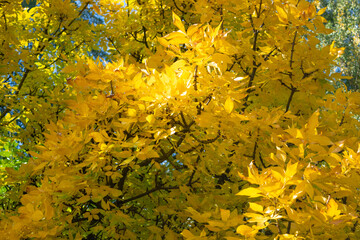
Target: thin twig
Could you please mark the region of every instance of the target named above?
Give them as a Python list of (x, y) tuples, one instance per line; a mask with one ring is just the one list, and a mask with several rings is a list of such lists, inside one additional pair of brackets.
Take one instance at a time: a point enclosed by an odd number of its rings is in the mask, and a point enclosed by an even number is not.
[(221, 134), (220, 135), (220, 131), (219, 129), (218, 134), (215, 138), (204, 140), (202, 140), (198, 138), (192, 133), (190, 135), (198, 142), (203, 144), (207, 144), (215, 142), (220, 136)]
[(295, 92), (299, 91), (295, 88), (292, 88), (291, 91), (289, 98), (287, 102), (285, 113), (288, 112), (288, 111), (290, 107), (291, 102), (295, 93)]

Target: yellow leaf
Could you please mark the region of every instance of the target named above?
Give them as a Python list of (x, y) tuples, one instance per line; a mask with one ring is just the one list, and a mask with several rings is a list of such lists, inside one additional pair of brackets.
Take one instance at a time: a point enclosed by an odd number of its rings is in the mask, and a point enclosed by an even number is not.
[(121, 163), (120, 165), (124, 165), (128, 164), (134, 160), (135, 156), (133, 156), (128, 158), (122, 162)]
[(74, 187), (73, 183), (69, 180), (62, 180), (58, 186), (59, 189), (62, 190), (68, 190), (74, 188)]
[(173, 12), (173, 22), (175, 26), (179, 28), (179, 31), (180, 29), (183, 33), (187, 32), (185, 30), (185, 28), (180, 18)]
[(83, 239), (83, 238), (79, 232), (76, 234), (76, 235), (74, 240), (78, 240)]
[(325, 7), (321, 9), (317, 12), (317, 15), (321, 15), (326, 11), (327, 7)]
[(353, 79), (355, 77), (351, 76), (341, 76), (340, 79)]
[(95, 12), (99, 15), (101, 15), (101, 13), (99, 8), (96, 4), (92, 4), (94, 5), (92, 6)]
[(12, 118), (10, 113), (7, 113), (5, 116), (5, 121), (10, 121), (11, 119)]
[(164, 38), (158, 38), (158, 41), (162, 46), (167, 47), (169, 46), (169, 42)]
[(310, 198), (314, 198), (314, 189), (309, 181), (305, 186), (305, 190), (307, 194), (308, 194)]
[(98, 132), (93, 132), (88, 135), (94, 139), (94, 141), (99, 142), (103, 142), (104, 140), (103, 141), (103, 136)]
[(248, 170), (248, 178), (246, 180), (254, 184), (260, 184), (259, 181), (260, 177), (258, 173), (258, 170), (253, 162), (252, 161), (249, 165)]
[(288, 179), (292, 178), (296, 173), (297, 171), (298, 162), (295, 162), (297, 163), (291, 165), (291, 164), (290, 160), (287, 165), (286, 172), (285, 174)]
[(211, 37), (214, 38), (219, 34), (219, 31), (220, 29), (223, 25), (223, 21), (221, 21), (219, 25), (215, 28)]
[(146, 119), (150, 124), (154, 123), (155, 120), (154, 115), (148, 115), (146, 118)]
[(43, 214), (42, 211), (38, 210), (36, 210), (32, 215), (31, 217), (33, 221), (39, 221), (43, 218)]
[(114, 168), (113, 167), (109, 165), (105, 167), (102, 169), (105, 171), (110, 171)]
[(145, 105), (141, 104), (138, 104), (138, 107), (140, 111), (145, 111)]
[(101, 202), (101, 207), (105, 210), (110, 210), (109, 204), (107, 203), (102, 199)]
[(36, 166), (33, 170), (33, 171), (37, 171), (44, 168), (48, 163), (49, 162), (42, 162), (42, 163)]
[(116, 156), (122, 158), (127, 158), (131, 156), (132, 156), (132, 152), (130, 151), (122, 151), (118, 153), (117, 152)]
[(109, 190), (109, 191), (113, 197), (117, 197), (121, 195), (122, 191), (117, 189), (112, 188), (110, 189)]
[(249, 201), (250, 209), (256, 212), (263, 212), (263, 206), (260, 205), (256, 203), (250, 202)]
[(51, 202), (49, 200), (45, 200), (47, 201), (44, 201), (45, 214), (45, 218), (47, 219), (51, 219), (54, 215), (54, 210), (52, 206), (51, 207)]
[(172, 64), (171, 67), (172, 69), (176, 71), (180, 69), (183, 69), (187, 64), (188, 63), (184, 60), (178, 60)]
[(232, 112), (234, 107), (234, 103), (232, 99), (229, 97), (228, 97), (226, 101), (224, 106), (225, 110), (227, 113), (231, 113)]
[(188, 238), (193, 238), (194, 236), (189, 230), (185, 230), (181, 232), (181, 235), (187, 239)]
[(82, 197), (78, 199), (77, 198), (77, 202), (81, 204), (82, 203), (84, 203), (90, 200), (90, 196), (88, 195)]
[(317, 111), (313, 113), (308, 122), (307, 127), (308, 132), (311, 134), (317, 135), (316, 127), (317, 128), (319, 124), (318, 120), (319, 112), (317, 109)]
[(188, 28), (187, 33), (188, 36), (192, 36), (195, 32), (197, 32), (200, 26), (201, 25), (196, 24), (194, 25), (192, 25)]
[(236, 232), (240, 234), (245, 236), (246, 237), (254, 237), (257, 233), (258, 231), (257, 230), (250, 227), (246, 225), (241, 225), (237, 228)]
[(66, 73), (73, 73), (79, 71), (79, 69), (74, 65), (68, 64), (70, 65), (65, 66), (62, 70), (61, 72)]
[(296, 138), (303, 139), (303, 135), (300, 129), (292, 128), (285, 130), (287, 132), (293, 137)]
[(227, 221), (230, 215), (230, 211), (229, 210), (221, 209), (220, 208), (220, 212), (222, 221), (225, 221), (223, 222)]
[(129, 108), (128, 111), (128, 116), (133, 117), (135, 117), (137, 112), (135, 109)]
[(276, 9), (278, 13), (277, 16), (278, 16), (280, 21), (284, 23), (288, 23), (288, 18), (287, 14), (284, 10), (284, 9), (278, 6), (276, 6)]
[(168, 44), (177, 45), (181, 44), (185, 44), (189, 42), (189, 40), (185, 34), (181, 32), (173, 32), (166, 36), (168, 43)]
[(327, 205), (327, 215), (330, 215), (328, 216), (333, 217), (338, 215), (342, 212), (339, 210), (338, 209), (338, 205), (335, 200), (331, 198)]
[(291, 195), (292, 200), (294, 200), (303, 195), (304, 195), (305, 191), (305, 188), (307, 183), (304, 181), (301, 182), (297, 185), (295, 189)]
[(250, 187), (242, 190), (238, 193), (235, 195), (246, 196), (247, 196), (251, 198), (261, 197), (262, 196), (262, 192), (261, 190), (257, 188)]
[(312, 142), (318, 143), (319, 144), (323, 146), (333, 145), (333, 143), (328, 137), (319, 135), (315, 135), (310, 137), (309, 136), (309, 141)]

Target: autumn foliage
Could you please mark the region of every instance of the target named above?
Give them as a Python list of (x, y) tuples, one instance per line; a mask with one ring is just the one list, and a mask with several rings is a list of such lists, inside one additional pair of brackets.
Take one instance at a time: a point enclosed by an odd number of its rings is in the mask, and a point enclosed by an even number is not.
[[(66, 33), (74, 23), (79, 29), (71, 28), (74, 33), (57, 36), (57, 22), (49, 17), (49, 33), (56, 33), (48, 42), (55, 41), (38, 51), (59, 47), (59, 68), (39, 65), (45, 63), (30, 51), (30, 61), (40, 62), (37, 67), (24, 64), (25, 74), (34, 74), (32, 79), (24, 81), (30, 90), (37, 83), (35, 74), (54, 76), (40, 80), (49, 86), (42, 92), (25, 97), (20, 79), (15, 81), (13, 97), (9, 96), (6, 109), (19, 109), (22, 101), (28, 104), (24, 110), (6, 112), (2, 118), (3, 126), (15, 129), (31, 158), (17, 170), (7, 167), (2, 182), (9, 190), (2, 202), (0, 233), (3, 239), (298, 239), (360, 239), (358, 220), (359, 211), (360, 153), (359, 135), (360, 93), (332, 87), (344, 76), (331, 71), (333, 61), (343, 50), (332, 45), (320, 48), (317, 34), (331, 32), (324, 27), (323, 9), (317, 9), (315, 5), (304, 0), (212, 0), (114, 1), (110, 0), (84, 1), (78, 7), (69, 1), (43, 0), (29, 12), (61, 11), (67, 17), (61, 20)], [(105, 24), (90, 26), (77, 18), (84, 8), (103, 17)], [(87, 54), (92, 45), (109, 53), (107, 61), (92, 58)], [(24, 128), (16, 128), (13, 117), (28, 119), (29, 125)], [(70, 55), (71, 41), (85, 44)], [(97, 42), (80, 39), (88, 31)], [(24, 15), (28, 10), (17, 9), (13, 14)], [(53, 7), (50, 3), (63, 4), (67, 8)]]

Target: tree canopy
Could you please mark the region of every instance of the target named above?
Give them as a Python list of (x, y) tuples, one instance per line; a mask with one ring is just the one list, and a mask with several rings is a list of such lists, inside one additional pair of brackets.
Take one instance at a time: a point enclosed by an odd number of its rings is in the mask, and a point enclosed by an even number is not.
[(326, 11), (323, 16), (327, 19), (326, 27), (330, 28), (335, 31), (328, 35), (323, 35), (319, 38), (324, 44), (328, 44), (335, 40), (337, 46), (344, 47), (344, 54), (337, 59), (336, 60), (337, 64), (341, 71), (341, 72), (353, 77), (344, 81), (349, 89), (359, 89), (360, 85), (360, 66), (359, 61), (360, 55), (359, 51), (360, 37), (360, 30), (359, 26), (360, 20), (359, 14), (360, 8), (360, 0), (322, 0), (317, 3), (322, 7), (326, 7)]
[(0, 67), (1, 79), (1, 142), (13, 142), (12, 148), (24, 163), (17, 167), (2, 166), (2, 185), (0, 235), (5, 239), (275, 239), (358, 239), (360, 235), (358, 223), (359, 208), (360, 156), (360, 94), (335, 85), (348, 78), (342, 72), (332, 72), (332, 65), (344, 50), (333, 43), (322, 47), (317, 35), (332, 33), (323, 25), (326, 21), (323, 15), (326, 9), (304, 0), (129, 0), (125, 1), (103, 0), (98, 1), (40, 0), (27, 9), (21, 1), (1, 1)]

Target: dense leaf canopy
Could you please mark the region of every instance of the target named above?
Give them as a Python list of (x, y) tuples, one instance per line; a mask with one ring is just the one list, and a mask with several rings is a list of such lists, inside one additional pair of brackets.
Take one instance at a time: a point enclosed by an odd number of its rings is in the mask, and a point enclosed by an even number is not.
[(321, 35), (319, 39), (325, 44), (328, 44), (335, 40), (337, 46), (345, 47), (344, 54), (337, 59), (336, 61), (341, 71), (347, 75), (348, 75), (353, 77), (344, 81), (349, 89), (359, 89), (360, 85), (360, 61), (359, 63), (360, 55), (359, 49), (360, 43), (360, 26), (359, 28), (360, 19), (360, 0), (322, 0), (318, 3), (322, 8), (326, 7), (326, 11), (323, 16), (327, 19), (326, 27), (330, 28), (335, 31), (328, 35)]
[(0, 234), (5, 239), (284, 239), (359, 239), (360, 235), (358, 224), (359, 206), (360, 159), (359, 128), (360, 94), (335, 85), (341, 85), (342, 73), (331, 71), (335, 59), (345, 50), (333, 44), (319, 48), (318, 35), (332, 33), (324, 25), (324, 10), (305, 0), (155, 0), (101, 1), (40, 0), (30, 8), (24, 8), (21, 1), (0, 1), (0, 53), (1, 95), (1, 141), (13, 143), (8, 145), (27, 161), (17, 169), (3, 165)]

